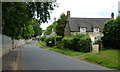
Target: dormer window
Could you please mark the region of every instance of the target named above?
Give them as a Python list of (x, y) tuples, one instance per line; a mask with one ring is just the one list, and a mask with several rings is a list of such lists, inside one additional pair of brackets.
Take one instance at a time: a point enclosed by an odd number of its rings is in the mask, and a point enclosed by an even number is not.
[(99, 28), (93, 28), (93, 32), (99, 32)]
[(80, 30), (80, 32), (86, 32), (86, 28), (85, 27), (81, 27)]

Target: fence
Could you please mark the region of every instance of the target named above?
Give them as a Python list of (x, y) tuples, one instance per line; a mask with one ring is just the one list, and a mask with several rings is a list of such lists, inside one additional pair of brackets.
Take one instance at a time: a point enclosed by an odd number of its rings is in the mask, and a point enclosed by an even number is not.
[[(31, 40), (32, 42), (32, 39), (24, 40), (25, 39), (16, 40), (12, 40), (11, 37), (5, 36), (7, 35), (2, 35), (0, 33), (0, 37), (1, 36), (3, 37), (0, 39), (1, 44), (0, 53), (3, 55), (0, 55), (1, 56), (7, 54), (8, 52), (13, 50), (13, 49), (23, 45), (30, 42)], [(2, 40), (2, 41), (1, 42), (1, 40)]]

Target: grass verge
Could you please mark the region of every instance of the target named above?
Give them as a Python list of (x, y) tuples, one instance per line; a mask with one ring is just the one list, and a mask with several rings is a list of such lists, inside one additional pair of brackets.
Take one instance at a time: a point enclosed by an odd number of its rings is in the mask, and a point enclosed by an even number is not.
[[(104, 50), (106, 51), (102, 51), (94, 54), (92, 53), (86, 54), (83, 56), (83, 60), (84, 58), (85, 60), (93, 62), (107, 67), (115, 69), (120, 70), (120, 67), (118, 59), (119, 60), (118, 56), (119, 58), (118, 54), (118, 50)], [(79, 58), (81, 58), (80, 56)], [(120, 51), (119, 50), (119, 52), (120, 52)]]
[(69, 56), (79, 56), (83, 54), (84, 54), (84, 53), (71, 50), (67, 49), (62, 49), (54, 48), (46, 46), (40, 45), (42, 44), (37, 43), (36, 45), (41, 47), (42, 48), (48, 49), (49, 50), (58, 52)]
[(36, 45), (41, 47), (42, 48), (48, 49), (49, 50), (58, 52), (63, 54), (77, 58), (78, 58), (92, 62), (105, 66), (113, 69), (120, 70), (119, 60), (118, 62), (119, 59), (118, 58), (118, 51), (120, 52), (120, 50), (108, 50), (101, 51), (97, 53), (86, 53), (74, 51), (67, 49), (62, 49), (54, 48), (46, 46), (40, 45), (42, 44), (37, 43)]

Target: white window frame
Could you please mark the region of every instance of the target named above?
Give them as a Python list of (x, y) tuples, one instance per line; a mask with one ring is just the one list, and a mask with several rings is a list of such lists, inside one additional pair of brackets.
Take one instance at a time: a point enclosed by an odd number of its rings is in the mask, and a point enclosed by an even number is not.
[(81, 31), (82, 33), (87, 31), (87, 28), (85, 27), (81, 27), (80, 29), (80, 33)]
[(100, 29), (98, 28), (93, 28), (93, 32), (99, 32)]

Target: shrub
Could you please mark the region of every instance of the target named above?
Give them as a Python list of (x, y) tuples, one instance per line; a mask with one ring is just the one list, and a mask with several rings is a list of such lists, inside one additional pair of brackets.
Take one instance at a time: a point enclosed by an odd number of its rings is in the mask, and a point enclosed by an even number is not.
[(45, 36), (43, 36), (38, 39), (39, 40), (44, 41), (45, 40)]
[(64, 48), (66, 48), (78, 51), (85, 52), (89, 52), (90, 50), (90, 46), (91, 40), (88, 35), (87, 35), (80, 34), (76, 35), (68, 37), (64, 37), (62, 40), (63, 44), (64, 44)]
[(103, 44), (105, 48), (110, 48), (110, 47), (114, 49), (120, 49), (119, 46), (120, 48), (120, 43), (119, 45), (120, 41), (120, 33), (117, 32), (120, 32), (120, 17), (117, 17), (117, 19), (112, 19), (110, 20), (106, 23), (105, 24), (103, 31), (104, 37), (102, 37)]
[(60, 49), (64, 49), (64, 46), (63, 48), (64, 44), (63, 45), (62, 41), (57, 41), (56, 46), (56, 47)]
[(56, 41), (61, 41), (62, 40), (62, 36), (52, 36), (54, 37), (49, 37), (45, 39), (45, 41), (47, 45), (48, 46), (52, 46), (50, 47), (54, 46), (55, 42), (55, 37), (56, 39)]

